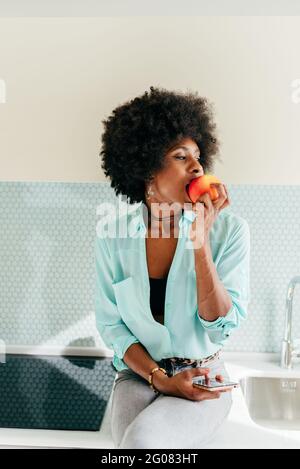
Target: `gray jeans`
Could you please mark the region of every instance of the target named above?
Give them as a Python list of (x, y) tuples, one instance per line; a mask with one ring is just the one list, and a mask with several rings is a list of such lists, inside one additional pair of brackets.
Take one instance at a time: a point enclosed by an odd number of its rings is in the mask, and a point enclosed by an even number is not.
[[(129, 369), (119, 371), (114, 384), (111, 411), (111, 427), (113, 440), (116, 448), (131, 449), (191, 448), (205, 448), (205, 444), (211, 441), (226, 419), (230, 411), (232, 404), (231, 391), (220, 393), (220, 399), (197, 401), (161, 394), (155, 394), (145, 379)], [(229, 379), (223, 360), (220, 356), (201, 366), (210, 368), (209, 376), (214, 378), (216, 374), (221, 374), (225, 378)], [(191, 365), (181, 366), (173, 370), (173, 374), (192, 367)], [(158, 365), (163, 366), (164, 362), (160, 361)]]

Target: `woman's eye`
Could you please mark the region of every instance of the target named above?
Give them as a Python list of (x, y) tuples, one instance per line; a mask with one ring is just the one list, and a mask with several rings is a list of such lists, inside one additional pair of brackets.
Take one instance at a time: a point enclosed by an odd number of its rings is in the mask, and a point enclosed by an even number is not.
[[(180, 158), (178, 159), (182, 158), (185, 158), (185, 156), (181, 156), (177, 155), (177, 156), (174, 157), (176, 158)], [(199, 160), (201, 159), (201, 156), (200, 156), (196, 159)]]

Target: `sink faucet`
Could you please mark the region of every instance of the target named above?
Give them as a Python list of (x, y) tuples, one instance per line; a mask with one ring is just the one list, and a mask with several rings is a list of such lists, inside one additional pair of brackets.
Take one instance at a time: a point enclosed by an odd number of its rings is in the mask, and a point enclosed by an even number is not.
[(300, 276), (294, 276), (290, 281), (288, 285), (286, 299), (286, 307), (285, 330), (285, 335), (282, 341), (281, 354), (281, 367), (291, 369), (292, 367), (292, 359), (295, 357), (300, 357), (300, 350), (295, 349), (292, 342), (292, 318), (293, 300), (294, 292), (296, 284), (300, 284)]

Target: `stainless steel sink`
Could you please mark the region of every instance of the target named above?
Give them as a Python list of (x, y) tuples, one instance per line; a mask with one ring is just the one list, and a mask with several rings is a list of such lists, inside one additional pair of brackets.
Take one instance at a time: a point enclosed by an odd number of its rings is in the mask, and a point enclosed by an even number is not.
[(262, 377), (246, 376), (240, 382), (242, 391), (244, 395), (245, 399), (251, 419), (258, 425), (275, 429), (300, 430), (300, 378), (286, 377)]

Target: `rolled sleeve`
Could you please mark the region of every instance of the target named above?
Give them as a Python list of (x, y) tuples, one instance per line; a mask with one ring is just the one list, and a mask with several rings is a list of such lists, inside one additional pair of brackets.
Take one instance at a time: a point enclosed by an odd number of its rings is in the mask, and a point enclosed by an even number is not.
[(96, 236), (95, 245), (95, 258), (96, 284), (94, 301), (95, 311), (96, 326), (104, 343), (108, 348), (113, 349), (114, 353), (119, 359), (123, 359), (126, 350), (134, 343), (139, 343), (139, 341), (132, 333), (122, 319), (117, 307), (114, 291), (112, 286), (113, 280), (112, 260), (110, 256), (105, 238)]
[(250, 300), (250, 232), (248, 222), (242, 218), (242, 221), (231, 235), (223, 254), (216, 268), (221, 281), (231, 298), (232, 302), (232, 306), (225, 316), (220, 317), (213, 321), (204, 320), (199, 314), (197, 309), (197, 315), (203, 327), (207, 332), (212, 342), (223, 344), (230, 335), (233, 330), (239, 327), (242, 320), (246, 318), (247, 314), (248, 304)]

